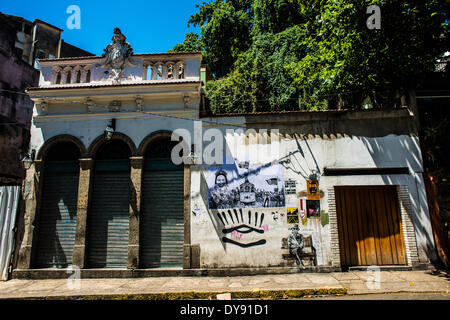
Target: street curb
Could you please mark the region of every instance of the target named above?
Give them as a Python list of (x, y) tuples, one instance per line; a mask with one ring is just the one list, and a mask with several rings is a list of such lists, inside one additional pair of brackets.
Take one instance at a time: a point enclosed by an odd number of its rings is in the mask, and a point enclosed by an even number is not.
[(446, 290), (436, 290), (438, 291), (428, 290), (412, 291), (404, 290), (400, 290), (398, 291), (378, 292), (373, 292), (353, 293), (347, 293), (348, 296), (359, 296), (374, 295), (383, 294), (387, 295), (404, 294), (449, 294), (450, 296), (450, 291)]
[(325, 295), (342, 295), (347, 294), (347, 288), (316, 288), (314, 289), (301, 289), (279, 290), (262, 290), (256, 289), (249, 291), (213, 291), (201, 292), (193, 291), (179, 292), (161, 293), (139, 294), (126, 294), (96, 295), (49, 296), (41, 297), (8, 298), (8, 300), (66, 300), (216, 300), (218, 294), (231, 293), (232, 299), (282, 299), (297, 298), (306, 296)]

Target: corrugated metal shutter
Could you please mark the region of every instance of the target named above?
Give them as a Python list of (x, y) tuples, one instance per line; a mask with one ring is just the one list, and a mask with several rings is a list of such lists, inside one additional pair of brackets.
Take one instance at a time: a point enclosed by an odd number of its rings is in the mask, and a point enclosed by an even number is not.
[[(88, 267), (95, 268), (126, 268), (127, 262), (129, 235), (129, 201), (130, 179), (129, 162), (117, 166), (111, 167), (112, 162), (102, 167), (99, 160), (96, 165), (93, 184), (91, 210), (88, 214), (88, 236), (87, 243), (88, 257), (87, 261)], [(128, 171), (122, 171), (124, 166), (128, 168)]]
[(77, 205), (78, 187), (79, 167), (76, 161), (66, 161), (62, 162), (54, 162), (48, 163), (44, 177), (44, 181), (38, 228), (38, 236), (36, 260), (36, 267), (52, 267), (63, 268), (72, 265), (72, 257), (76, 231), (76, 219)]
[(11, 255), (14, 247), (14, 234), (13, 230), (15, 225), (16, 215), (19, 200), (20, 190), (20, 186), (0, 186), (0, 272), (1, 280), (7, 280), (8, 276), (8, 267), (9, 269)]
[[(162, 166), (160, 161), (158, 165), (146, 163), (146, 169), (143, 176), (143, 195), (141, 229), (140, 237), (141, 241), (140, 247), (141, 251), (141, 268), (182, 267), (183, 261), (184, 228), (183, 207), (183, 172), (182, 167)], [(148, 171), (151, 169), (167, 169), (163, 171)]]

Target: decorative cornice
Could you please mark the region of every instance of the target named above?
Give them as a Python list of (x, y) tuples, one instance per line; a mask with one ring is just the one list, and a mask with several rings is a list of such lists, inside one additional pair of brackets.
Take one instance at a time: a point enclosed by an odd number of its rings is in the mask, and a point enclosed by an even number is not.
[(135, 98), (135, 101), (137, 109), (138, 112), (142, 112), (143, 110), (143, 99), (141, 95), (137, 95)]
[(107, 107), (110, 112), (120, 112), (122, 104), (120, 100), (114, 100), (110, 102)]
[(171, 80), (146, 80), (137, 82), (123, 83), (118, 84), (110, 83), (102, 83), (100, 82), (94, 83), (70, 84), (56, 85), (36, 87), (30, 87), (26, 89), (26, 92), (42, 91), (51, 90), (51, 91), (56, 90), (87, 89), (98, 88), (118, 88), (122, 87), (153, 86), (163, 86), (168, 85), (173, 86), (187, 84), (192, 84), (201, 85), (202, 81), (195, 79), (190, 80), (188, 79), (181, 79), (183, 80), (175, 79)]
[[(119, 112), (114, 114), (114, 118), (119, 119), (144, 119), (161, 118), (159, 114), (163, 115), (165, 114), (169, 115), (185, 117), (189, 117), (193, 119), (199, 119), (198, 109), (189, 108), (191, 109), (182, 109), (166, 111), (167, 110), (157, 110), (146, 112)], [(33, 122), (38, 123), (46, 122), (69, 121), (79, 121), (106, 120), (111, 119), (111, 115), (108, 111), (108, 113), (95, 113), (55, 115), (49, 115), (43, 116), (41, 115), (33, 117)]]
[(87, 113), (92, 113), (93, 108), (95, 104), (94, 104), (93, 100), (89, 97), (87, 97), (86, 100)]

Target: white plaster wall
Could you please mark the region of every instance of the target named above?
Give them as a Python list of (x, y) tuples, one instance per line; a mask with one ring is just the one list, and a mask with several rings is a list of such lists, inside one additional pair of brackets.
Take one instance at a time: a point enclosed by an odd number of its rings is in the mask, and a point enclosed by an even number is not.
[[(307, 140), (290, 138), (280, 140), (279, 151), (272, 154), (260, 148), (259, 159), (252, 164), (263, 164), (286, 156), (290, 159), (290, 163), (285, 164), (284, 179), (294, 179), (297, 183), (297, 192), (306, 191), (306, 178), (316, 170), (322, 172), (324, 167), (360, 168), (375, 167), (409, 167), (410, 175), (381, 175), (328, 177), (319, 175), (319, 187), (325, 194), (320, 200), (321, 209), (328, 213), (328, 206), (326, 190), (330, 187), (341, 185), (404, 185), (408, 187), (413, 210), (412, 219), (414, 225), (420, 261), (427, 262), (433, 258), (433, 249), (434, 244), (423, 182), (421, 177), (422, 167), (418, 138), (405, 135), (389, 135), (384, 137), (373, 138), (359, 137), (346, 137), (330, 140), (316, 138)], [(191, 209), (197, 212), (191, 212), (191, 226), (192, 244), (200, 244), (201, 267), (236, 267), (243, 266), (258, 267), (282, 265), (286, 262), (282, 257), (286, 250), (281, 249), (281, 239), (288, 237), (290, 230), (285, 217), (275, 222), (271, 215), (272, 209), (250, 209), (253, 211), (264, 212), (267, 219), (268, 231), (264, 234), (267, 244), (249, 248), (242, 248), (235, 245), (223, 244), (221, 240), (223, 235), (219, 221), (216, 217), (216, 211), (208, 209), (206, 178), (207, 165), (193, 166), (191, 185)], [(329, 223), (323, 226), (318, 219), (308, 219), (308, 225), (299, 224), (301, 232), (305, 235), (313, 234), (314, 247), (318, 250), (318, 265), (331, 265), (330, 240), (330, 229)], [(251, 154), (250, 161), (256, 158), (255, 148), (249, 153), (242, 135), (235, 134), (226, 138), (228, 148), (235, 158), (245, 159), (247, 154)], [(299, 195), (287, 195), (286, 205), (299, 203)], [(286, 213), (285, 208), (276, 208), (281, 213)], [(226, 128), (219, 128), (224, 132)]]
[(200, 69), (201, 63), (200, 59), (187, 59), (185, 60), (186, 64), (185, 75), (185, 79), (199, 79), (200, 77)]
[(52, 67), (42, 67), (41, 65), (40, 72), (40, 77), (39, 86), (50, 85), (51, 83)]
[[(93, 117), (94, 119), (86, 118), (80, 121), (67, 121), (62, 120), (46, 121), (33, 120), (31, 131), (31, 148), (37, 151), (41, 148), (45, 141), (57, 135), (66, 134), (72, 135), (82, 141), (87, 150), (92, 142), (99, 136), (103, 135), (109, 120), (115, 117), (116, 121), (116, 131), (124, 134), (131, 138), (136, 146), (138, 148), (143, 139), (152, 133), (161, 130), (168, 130), (172, 131), (179, 128), (184, 128), (193, 133), (193, 121), (189, 120), (177, 119), (160, 117), (148, 115), (124, 117), (119, 114), (113, 114), (109, 115), (104, 115)], [(191, 117), (193, 115), (185, 114), (183, 116)]]
[[(198, 119), (199, 97), (196, 93), (190, 95), (189, 106), (185, 107), (182, 94), (168, 94), (148, 95), (144, 96), (142, 104), (143, 112), (136, 112), (137, 108), (134, 99), (135, 94), (127, 88), (123, 88), (122, 95), (117, 96), (117, 92), (105, 94), (100, 99), (96, 98), (90, 114), (87, 113), (87, 108), (84, 102), (87, 96), (100, 93), (99, 89), (76, 97), (61, 95), (57, 98), (57, 103), (50, 99), (48, 105), (48, 113), (44, 116), (39, 116), (37, 108), (33, 108), (33, 117), (31, 129), (31, 138), (30, 147), (38, 152), (46, 140), (58, 135), (69, 134), (81, 140), (87, 149), (94, 140), (103, 133), (110, 119), (116, 119), (116, 131), (124, 134), (130, 137), (137, 147), (147, 135), (160, 130), (169, 130), (173, 131), (179, 128), (185, 128), (192, 132), (194, 119)], [(108, 105), (112, 100), (121, 100), (120, 112), (109, 112)], [(124, 97), (123, 93), (129, 95)]]

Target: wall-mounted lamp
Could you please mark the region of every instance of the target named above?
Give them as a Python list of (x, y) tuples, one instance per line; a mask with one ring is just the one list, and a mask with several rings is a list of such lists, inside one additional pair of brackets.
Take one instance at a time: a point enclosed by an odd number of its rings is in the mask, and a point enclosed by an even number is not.
[(116, 125), (116, 119), (111, 119), (108, 123), (108, 124), (104, 132), (105, 134), (105, 139), (107, 140), (111, 140), (115, 131)]
[(22, 165), (25, 170), (26, 170), (30, 169), (32, 164), (34, 163), (36, 149), (32, 149), (29, 154), (25, 156), (22, 160)]

